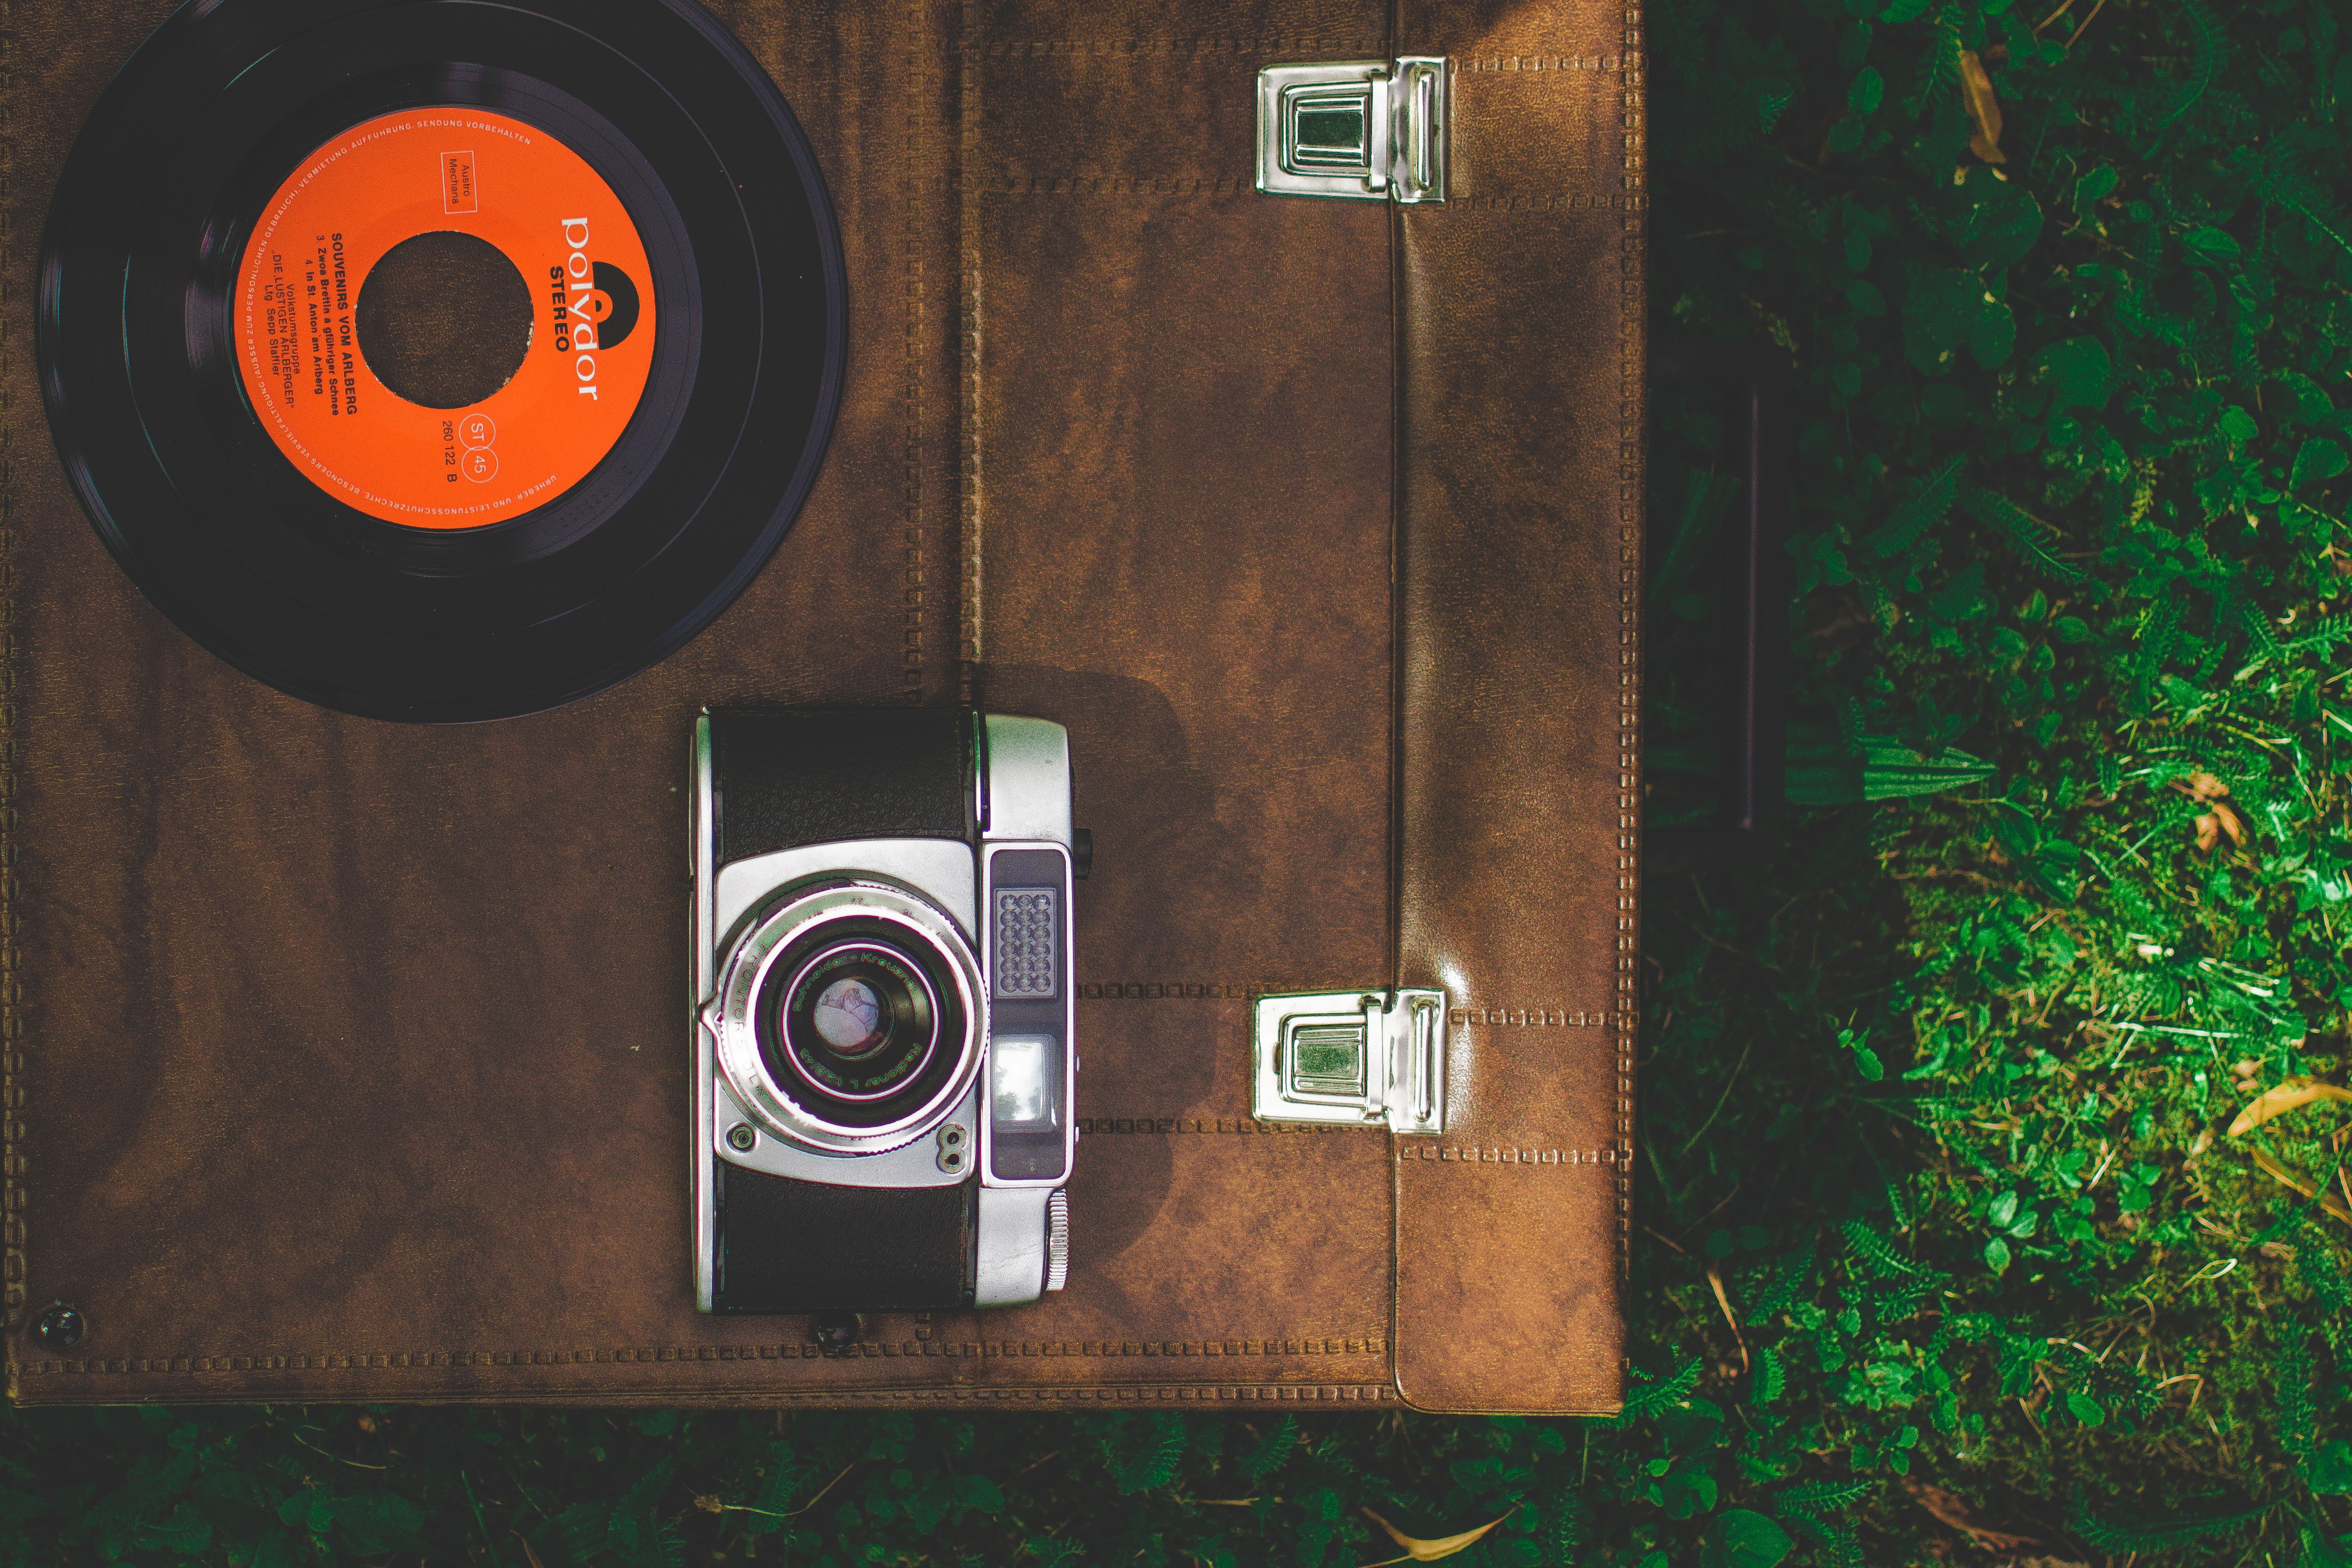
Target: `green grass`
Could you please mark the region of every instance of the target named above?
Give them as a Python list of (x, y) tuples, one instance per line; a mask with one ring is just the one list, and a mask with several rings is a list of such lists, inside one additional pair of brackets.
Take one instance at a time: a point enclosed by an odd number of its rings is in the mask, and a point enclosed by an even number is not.
[[(25, 1563), (1370, 1563), (1402, 1551), (1361, 1510), (1428, 1538), (1504, 1520), (1454, 1563), (1738, 1564), (1994, 1561), (1979, 1544), (2078, 1563), (2347, 1563), (2352, 1522), (2352, 1224), (2306, 1193), (2352, 1205), (2345, 1108), (2325, 1100), (2231, 1137), (2230, 1121), (2260, 1088), (2346, 1070), (2352, 715), (2337, 653), (2351, 639), (2352, 210), (2343, 204), (2352, 56), (2332, 5), (2078, 0), (2055, 20), (1971, 0), (1687, 1), (1649, 10), (1654, 195), (1652, 297), (1660, 329), (1782, 351), (1796, 416), (1794, 683), (1811, 766), (1881, 736), (1932, 756), (1959, 746), (1992, 769), (1937, 795), (1798, 812), (1784, 852), (1760, 869), (1652, 881), (1634, 1279), (1636, 1393), (1622, 1421), (1234, 1419), (1161, 1414), (976, 1421), (888, 1415), (565, 1414), (459, 1409), (44, 1412), (0, 1418), (0, 1540)], [(1730, 456), (1704, 406), (1660, 397), (1653, 448), (1654, 505), (1677, 516)], [(1985, 62), (2003, 118), (1997, 170), (1970, 153), (1962, 50)], [(1665, 684), (1683, 605), (1667, 600), (1652, 623)]]

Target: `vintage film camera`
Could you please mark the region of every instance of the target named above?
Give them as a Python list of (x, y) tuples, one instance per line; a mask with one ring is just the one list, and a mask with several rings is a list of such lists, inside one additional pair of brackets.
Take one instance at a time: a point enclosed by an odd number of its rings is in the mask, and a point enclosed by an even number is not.
[(1060, 724), (959, 709), (729, 708), (705, 710), (692, 742), (689, 849), (693, 885), (693, 1215), (698, 1307), (720, 1313), (922, 1310), (1020, 1304), (1063, 1286), (1068, 1257), (1066, 1184), (1075, 1148), (1071, 888), (1091, 846), (1072, 826), (1067, 735)]

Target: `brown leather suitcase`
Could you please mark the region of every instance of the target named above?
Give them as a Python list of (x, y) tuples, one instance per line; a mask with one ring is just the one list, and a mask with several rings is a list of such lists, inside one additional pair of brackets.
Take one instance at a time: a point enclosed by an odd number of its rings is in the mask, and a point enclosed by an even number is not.
[[(378, 723), (310, 707), (230, 670), (149, 607), (79, 511), (42, 421), (32, 346), (34, 244), (63, 153), (112, 71), (166, 10), (144, 0), (27, 0), (8, 12), (5, 826), (7, 1387), (19, 1402), (426, 1400), (1087, 1406), (1112, 1400), (1601, 1414), (1619, 1406), (1633, 1109), (1644, 212), (1640, 13), (1608, 1), (1119, 5), (747, 0), (720, 14), (774, 78), (816, 146), (845, 235), (852, 318), (847, 393), (815, 492), (779, 552), (733, 607), (681, 651), (607, 692), (531, 718), (451, 728)], [(878, 1320), (849, 1354), (820, 1355), (806, 1319), (698, 1315), (688, 1261), (683, 752), (704, 704), (959, 702), (1063, 722), (1097, 862), (1077, 901), (1081, 1124), (1067, 1289), (1022, 1309)], [(1252, 1116), (1254, 997), (1358, 986), (1444, 993), (1444, 1132), (1282, 1125)], [(1273, 63), (1445, 59), (1444, 202), (1303, 200), (1253, 189), (1258, 72)], [(79, 1314), (79, 1341), (38, 1328), (55, 1303)]]

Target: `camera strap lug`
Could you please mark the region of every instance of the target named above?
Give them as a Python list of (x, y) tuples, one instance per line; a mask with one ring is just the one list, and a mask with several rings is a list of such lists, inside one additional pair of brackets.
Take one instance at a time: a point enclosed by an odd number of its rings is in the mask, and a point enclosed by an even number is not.
[(1260, 70), (1257, 91), (1256, 189), (1265, 194), (1395, 201), (1403, 205), (1445, 201), (1449, 68), (1444, 57), (1402, 57), (1393, 60), (1279, 65)]
[(1258, 1121), (1349, 1125), (1384, 1124), (1398, 1133), (1435, 1134), (1444, 1131), (1445, 995), (1437, 990), (1399, 989), (1272, 994), (1257, 998), (1254, 1007), (1255, 1065), (1253, 1114)]

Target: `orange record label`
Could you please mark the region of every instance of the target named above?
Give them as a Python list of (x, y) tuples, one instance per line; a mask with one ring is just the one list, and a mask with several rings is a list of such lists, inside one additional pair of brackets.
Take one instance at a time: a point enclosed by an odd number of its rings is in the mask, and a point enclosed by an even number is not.
[[(242, 382), (255, 412), (278, 448), (308, 478), (344, 503), (385, 521), (424, 529), (466, 529), (507, 521), (558, 497), (585, 476), (617, 441), (645, 390), (656, 326), (650, 270), (639, 235), (612, 188), (573, 151), (539, 128), (485, 110), (457, 106), (390, 113), (352, 127), (307, 157), (265, 207), (239, 266), (235, 323)], [(428, 407), (394, 394), (370, 367), (362, 344), (360, 298), (374, 266), (403, 241), (435, 231), (456, 231), (490, 245), (519, 272), (532, 302), (528, 345), (509, 380), (477, 401), (459, 407)]]

